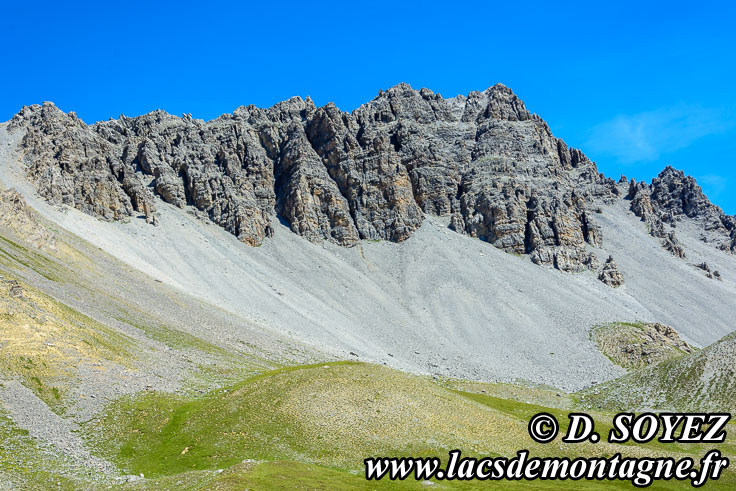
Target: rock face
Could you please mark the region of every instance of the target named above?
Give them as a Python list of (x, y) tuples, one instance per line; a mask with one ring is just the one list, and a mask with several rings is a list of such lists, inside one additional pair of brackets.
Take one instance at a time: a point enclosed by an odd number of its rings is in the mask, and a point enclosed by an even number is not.
[(622, 273), (618, 269), (613, 257), (609, 256), (609, 257), (604, 265), (602, 270), (599, 275), (599, 280), (608, 285), (615, 288), (621, 286), (624, 282), (624, 278)]
[[(65, 114), (50, 103), (25, 107), (11, 120), (9, 130), (23, 132), (21, 147), (28, 165), (27, 174), (42, 196), (54, 203), (65, 204), (110, 221), (138, 215), (155, 225), (157, 199), (181, 207), (192, 207), (246, 243), (255, 246), (273, 234), (273, 220), (282, 219), (295, 232), (316, 243), (325, 239), (347, 247), (362, 239), (405, 240), (421, 225), (425, 214), (449, 217), (451, 229), (488, 242), (508, 252), (528, 255), (533, 262), (571, 272), (600, 267), (589, 246), (600, 246), (603, 239), (590, 210), (592, 200), (611, 201), (623, 195), (614, 181), (603, 177), (585, 154), (554, 137), (544, 120), (528, 112), (521, 100), (503, 85), (447, 100), (427, 89), (417, 90), (401, 83), (350, 113), (341, 112), (333, 103), (317, 109), (311, 100), (295, 97), (265, 110), (250, 105), (208, 122), (157, 111), (135, 118), (124, 117), (87, 126), (72, 113)], [(666, 174), (651, 186), (632, 184), (629, 193), (634, 211), (650, 218), (653, 232), (677, 248), (676, 239), (663, 227), (665, 210), (686, 215), (711, 213), (713, 226), (733, 233), (733, 223), (721, 220), (696, 186), (685, 178)], [(675, 210), (674, 197), (681, 187), (690, 198), (681, 210)]]
[(651, 185), (631, 181), (627, 198), (631, 200), (630, 208), (638, 216), (647, 223), (651, 234), (661, 239), (662, 246), (677, 257), (685, 258), (686, 254), (675, 235), (676, 222), (684, 217), (698, 221), (703, 229), (702, 240), (713, 243), (719, 249), (732, 253), (736, 252), (736, 217), (726, 215), (720, 208), (710, 202), (694, 179), (680, 171), (668, 166), (652, 181)]
[(64, 114), (53, 105), (47, 103), (42, 106), (25, 107), (11, 121), (11, 127), (21, 125), (26, 129), (22, 144), (28, 158), (27, 177), (36, 184), (39, 194), (51, 202), (65, 204), (102, 218), (119, 220), (130, 215), (135, 211), (143, 211), (152, 206), (153, 197), (135, 170), (124, 165), (114, 145), (99, 136), (72, 113)]
[(56, 248), (56, 237), (44, 226), (40, 223), (30, 208), (21, 194), (15, 189), (0, 190), (0, 227), (10, 230), (16, 236), (22, 239), (29, 244), (41, 249), (52, 250)]
[[(651, 187), (644, 182), (638, 183), (632, 180), (629, 187), (628, 197), (631, 201), (630, 209), (645, 222), (646, 222), (650, 233), (653, 237), (659, 238), (663, 247), (676, 257), (685, 258), (686, 254), (676, 237), (674, 227), (674, 218), (654, 201), (652, 197)], [(665, 219), (669, 220), (669, 225), (665, 225)]]

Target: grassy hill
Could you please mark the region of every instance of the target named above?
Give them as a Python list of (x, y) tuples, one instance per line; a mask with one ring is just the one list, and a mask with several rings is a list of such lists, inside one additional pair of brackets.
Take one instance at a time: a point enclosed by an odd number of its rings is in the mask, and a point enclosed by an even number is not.
[(659, 410), (708, 411), (720, 411), (731, 412), (736, 405), (736, 333), (732, 333), (719, 341), (693, 354), (672, 358), (631, 373), (623, 377), (594, 387), (580, 393), (582, 399), (588, 406), (609, 409), (630, 409), (634, 408)]
[[(536, 412), (547, 411), (557, 416), (564, 431), (568, 411), (496, 397), (492, 384), (486, 386), (485, 393), (465, 392), (445, 387), (429, 378), (410, 375), (380, 366), (360, 363), (333, 363), (294, 367), (268, 372), (196, 399), (187, 399), (165, 394), (151, 394), (118, 402), (86, 426), (86, 438), (98, 452), (128, 473), (147, 476), (146, 486), (156, 483), (164, 487), (176, 482), (190, 485), (258, 487), (258, 483), (280, 483), (284, 487), (318, 488), (336, 483), (345, 488), (365, 489), (377, 487), (362, 480), (362, 460), (369, 456), (445, 456), (450, 449), (459, 448), (467, 455), (483, 456), (512, 455), (523, 447), (535, 455), (581, 456), (622, 454), (627, 455), (700, 455), (708, 449), (698, 445), (613, 445), (608, 443), (567, 445), (558, 442), (547, 446), (534, 443), (527, 434), (527, 422)], [(612, 415), (596, 414), (600, 433), (606, 435)], [(729, 473), (718, 484), (736, 486), (736, 475)], [(733, 438), (720, 449), (728, 455), (736, 453)], [(450, 488), (471, 486), (467, 483), (435, 483)], [(553, 483), (536, 482), (533, 487), (545, 489), (557, 486)], [(584, 488), (597, 488), (599, 483), (577, 483)], [(407, 482), (401, 486), (417, 488), (421, 483)], [(668, 483), (668, 490), (679, 484)]]

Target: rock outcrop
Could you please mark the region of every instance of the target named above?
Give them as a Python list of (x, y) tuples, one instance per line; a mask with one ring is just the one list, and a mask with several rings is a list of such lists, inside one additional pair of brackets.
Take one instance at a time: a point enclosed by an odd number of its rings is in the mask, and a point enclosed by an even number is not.
[[(72, 207), (109, 221), (138, 215), (154, 225), (157, 220), (157, 199), (179, 207), (192, 207), (249, 245), (258, 245), (273, 233), (273, 220), (282, 219), (293, 231), (316, 243), (325, 239), (347, 247), (364, 238), (402, 242), (421, 226), (424, 215), (448, 216), (452, 230), (489, 242), (507, 252), (528, 255), (533, 262), (572, 272), (600, 267), (589, 246), (600, 247), (603, 239), (589, 206), (594, 201), (611, 201), (623, 195), (614, 181), (600, 175), (593, 161), (555, 137), (542, 119), (526, 110), (523, 102), (503, 84), (447, 100), (427, 89), (417, 90), (400, 83), (348, 114), (332, 104), (317, 108), (311, 100), (295, 97), (264, 110), (250, 105), (208, 122), (185, 115), (177, 118), (162, 111), (86, 125), (72, 113), (65, 114), (52, 104), (25, 107), (10, 121), (9, 130), (22, 132), (21, 149), (27, 163), (27, 176), (47, 200)], [(685, 257), (671, 229), (678, 214), (706, 216), (711, 230), (734, 234), (733, 220), (717, 214), (695, 183), (673, 171), (666, 171), (650, 186), (632, 182), (628, 195), (633, 209), (673, 253)]]
[[(736, 357), (736, 333), (732, 333), (713, 344), (699, 351), (694, 350), (686, 356), (674, 357), (664, 363), (654, 363), (632, 372), (626, 376), (596, 386), (582, 393), (578, 393), (583, 407), (605, 408), (612, 411), (650, 411), (731, 412), (736, 402), (736, 368), (733, 361)], [(685, 351), (678, 345), (678, 351)]]
[(722, 276), (718, 270), (711, 270), (711, 267), (705, 262), (699, 264), (697, 264), (696, 267), (701, 270), (705, 272), (706, 277), (712, 279), (717, 279), (722, 281)]
[(624, 278), (612, 256), (609, 257), (604, 265), (602, 270), (599, 275), (599, 280), (609, 286), (616, 288), (624, 284)]
[(615, 323), (594, 327), (591, 332), (591, 337), (603, 353), (614, 363), (626, 369), (637, 369), (697, 351), (682, 339), (674, 328), (658, 323)]
[(674, 256), (685, 259), (686, 253), (675, 235), (674, 222), (674, 217), (666, 226), (664, 218), (667, 214), (652, 198), (651, 187), (644, 182), (637, 182), (632, 179), (629, 188), (628, 197), (631, 201), (630, 208), (633, 213), (641, 218), (647, 225), (649, 231), (652, 236), (660, 239), (661, 245)]
[(631, 200), (630, 209), (648, 225), (651, 235), (661, 239), (662, 246), (677, 257), (686, 258), (685, 252), (675, 235), (676, 222), (684, 217), (695, 220), (701, 225), (703, 232), (701, 236), (704, 241), (712, 243), (719, 249), (732, 253), (736, 252), (736, 217), (727, 215), (720, 208), (710, 202), (694, 179), (668, 165), (649, 185), (643, 182), (631, 181), (627, 198)]
[(4, 228), (8, 230), (17, 237), (39, 249), (52, 250), (56, 248), (56, 238), (36, 217), (31, 209), (27, 204), (23, 196), (16, 189), (0, 190), (0, 228)]

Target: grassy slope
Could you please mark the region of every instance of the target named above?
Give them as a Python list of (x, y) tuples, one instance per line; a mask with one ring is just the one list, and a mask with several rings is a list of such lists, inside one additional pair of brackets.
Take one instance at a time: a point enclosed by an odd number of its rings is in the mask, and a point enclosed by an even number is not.
[[(325, 489), (350, 491), (384, 489), (412, 490), (429, 489), (475, 489), (481, 488), (502, 489), (552, 490), (569, 488), (587, 490), (626, 489), (637, 489), (632, 486), (621, 483), (601, 483), (593, 481), (560, 482), (546, 481), (513, 481), (493, 482), (465, 481), (446, 481), (418, 482), (412, 479), (401, 481), (366, 481), (362, 474), (317, 465), (286, 461), (275, 462), (242, 463), (220, 473), (204, 472), (173, 476), (129, 486), (133, 489), (176, 489), (184, 486), (188, 489), (227, 490), (241, 490), (245, 489), (286, 491), (295, 490), (318, 490)], [(654, 483), (649, 489), (655, 490), (686, 489), (688, 487), (672, 483)], [(705, 489), (733, 489), (733, 483), (718, 482), (707, 485)]]
[[(258, 355), (258, 348), (247, 347), (250, 354), (225, 349), (193, 335), (176, 330), (146, 312), (138, 310), (128, 302), (124, 291), (109, 287), (104, 291), (97, 290), (90, 278), (99, 277), (101, 282), (122, 281), (127, 277), (121, 267), (121, 279), (109, 277), (98, 269), (97, 256), (88, 256), (83, 251), (103, 256), (77, 239), (77, 247), (67, 244), (68, 234), (56, 230), (57, 240), (54, 247), (41, 249), (30, 245), (0, 224), (0, 381), (14, 378), (30, 389), (57, 414), (64, 415), (77, 399), (68, 395), (92, 374), (109, 383), (118, 383), (105, 375), (115, 368), (122, 368), (123, 374), (147, 369), (160, 346), (129, 336), (114, 324), (95, 320), (55, 298), (49, 285), (61, 285), (72, 297), (93, 299), (103, 317), (112, 317), (141, 331), (145, 337), (182, 353), (190, 363), (183, 392), (198, 392), (202, 388), (222, 385), (279, 365)], [(71, 490), (109, 482), (109, 477), (92, 470), (80, 469), (78, 462), (69, 461), (55, 448), (49, 447), (29, 436), (28, 432), (16, 426), (0, 402), (0, 490), (11, 484), (20, 488), (43, 489), (60, 486)], [(46, 230), (48, 224), (35, 223)], [(17, 285), (23, 293), (17, 296)]]
[[(169, 395), (155, 394), (115, 404), (104, 416), (88, 425), (87, 437), (102, 455), (119, 464), (125, 471), (155, 479), (139, 485), (166, 487), (176, 482), (213, 487), (217, 484), (260, 487), (265, 483), (291, 488), (296, 482), (305, 488), (325, 486), (334, 481), (343, 489), (371, 487), (362, 478), (362, 459), (368, 456), (446, 455), (448, 450), (460, 447), (465, 455), (512, 455), (524, 447), (537, 456), (562, 455), (571, 457), (622, 453), (626, 455), (700, 455), (709, 448), (698, 446), (580, 444), (536, 445), (528, 436), (526, 426), (530, 416), (541, 411), (553, 412), (564, 425), (568, 412), (502, 398), (447, 389), (427, 379), (372, 365), (356, 363), (340, 363), (327, 365), (294, 367), (263, 374), (196, 400), (183, 400)], [(599, 430), (605, 436), (612, 415), (598, 414)], [(726, 486), (736, 486), (736, 476), (730, 471), (719, 484)], [(720, 449), (728, 455), (736, 454), (732, 439)], [(454, 488), (470, 485), (456, 482), (440, 484)], [(556, 486), (552, 483), (535, 483), (541, 490)], [(584, 487), (596, 488), (596, 483), (577, 483)], [(401, 486), (416, 487), (417, 482), (406, 482)], [(677, 487), (678, 483), (668, 483), (667, 488)]]
[(74, 310), (22, 282), (18, 282), (23, 290), (22, 296), (11, 296), (10, 291), (11, 281), (18, 281), (5, 271), (0, 287), (0, 344), (3, 348), (3, 355), (0, 359), (0, 370), (7, 375), (18, 378), (49, 406), (58, 411), (62, 410), (65, 404), (64, 397), (81, 366), (87, 366), (102, 370), (111, 363), (129, 366), (137, 350), (134, 342), (129, 338)]
[[(41, 249), (28, 243), (4, 225), (0, 225), (0, 344), (4, 352), (0, 360), (0, 375), (17, 378), (57, 412), (63, 412), (67, 404), (66, 393), (77, 384), (80, 367), (96, 371), (108, 371), (112, 363), (130, 369), (142, 368), (161, 346), (131, 338), (119, 329), (124, 323), (142, 332), (148, 339), (185, 354), (193, 363), (184, 389), (200, 390), (216, 384), (233, 383), (251, 374), (282, 365), (263, 357), (256, 346), (243, 346), (243, 351), (227, 350), (201, 338), (175, 328), (175, 323), (157, 317), (154, 308), (145, 312), (128, 300), (125, 288), (146, 288), (127, 274), (126, 266), (116, 262), (92, 246), (45, 221), (34, 218), (33, 229), (54, 238), (54, 247)], [(70, 297), (92, 299), (94, 315), (104, 322), (90, 318), (49, 294), (48, 285), (61, 285)], [(21, 284), (24, 294), (20, 297), (13, 297), (9, 292), (13, 280)]]
[(736, 404), (736, 333), (732, 333), (713, 345), (690, 355), (667, 360), (632, 373), (618, 379), (599, 385), (580, 394), (586, 405), (614, 410), (636, 408), (649, 408), (657, 410), (720, 411), (732, 412)]

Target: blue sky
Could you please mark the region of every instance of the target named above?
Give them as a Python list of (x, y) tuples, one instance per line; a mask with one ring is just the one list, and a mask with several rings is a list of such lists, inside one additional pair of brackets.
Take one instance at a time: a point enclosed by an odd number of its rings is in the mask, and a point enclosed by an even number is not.
[(211, 2), (146, 3), (124, 2), (6, 4), (1, 9), (0, 120), (7, 120), (24, 105), (49, 100), (91, 122), (124, 114), (134, 116), (158, 108), (208, 119), (247, 103), (265, 107), (294, 95), (311, 96), (319, 106), (333, 100), (342, 110), (351, 110), (397, 82), (407, 82), (416, 88), (427, 87), (446, 96), (484, 89), (498, 82), (508, 85), (569, 144), (581, 148), (611, 177), (625, 176), (649, 180), (668, 163), (696, 176), (708, 195), (728, 213), (736, 213), (736, 9), (731, 2), (567, 2), (564, 7), (550, 2), (417, 3), (411, 2), (360, 3), (262, 2), (254, 4)]

